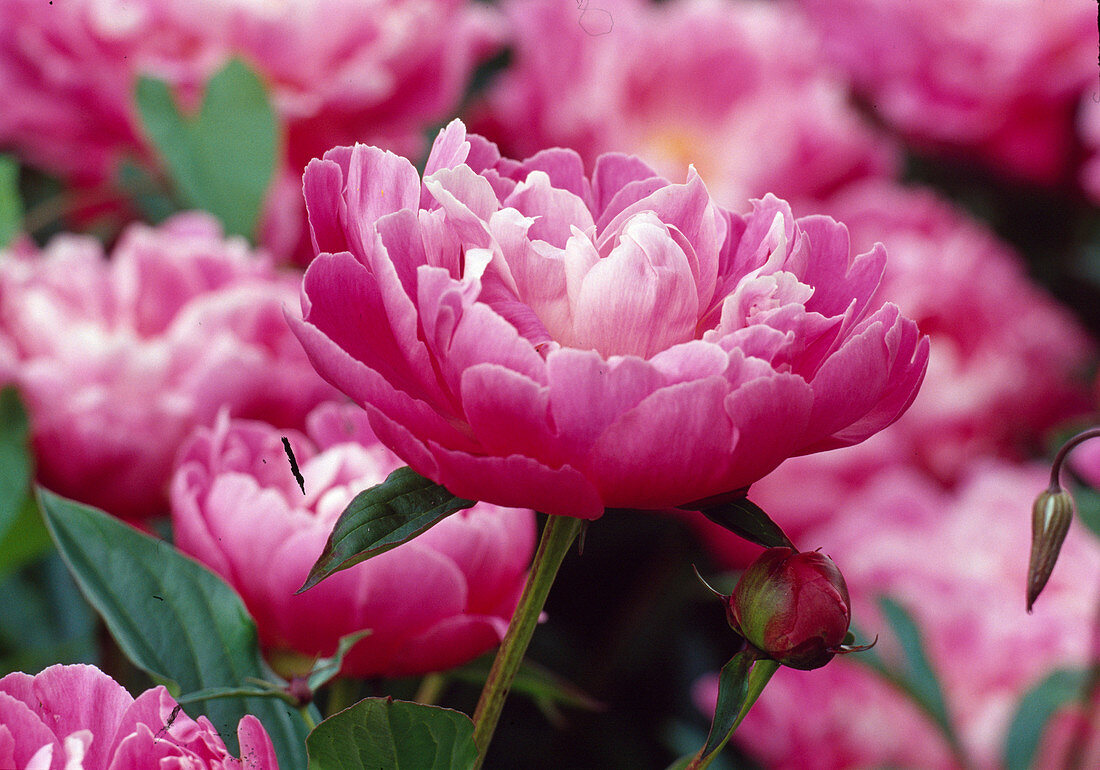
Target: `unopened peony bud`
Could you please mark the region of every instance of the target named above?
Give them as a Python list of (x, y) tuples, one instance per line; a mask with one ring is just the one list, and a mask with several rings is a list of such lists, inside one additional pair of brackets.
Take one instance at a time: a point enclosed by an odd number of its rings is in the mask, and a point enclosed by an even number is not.
[(1053, 570), (1074, 514), (1074, 503), (1070, 494), (1059, 486), (1052, 486), (1040, 494), (1034, 502), (1032, 514), (1032, 537), (1027, 582), (1027, 611), (1031, 613), (1034, 602), (1046, 584)]
[(781, 547), (767, 550), (745, 571), (730, 598), (730, 615), (740, 632), (751, 644), (777, 661), (792, 668), (808, 670), (822, 667), (842, 648), (850, 622), (850, 603), (846, 584), (839, 570), (830, 558), (818, 552), (797, 552), (790, 548)]

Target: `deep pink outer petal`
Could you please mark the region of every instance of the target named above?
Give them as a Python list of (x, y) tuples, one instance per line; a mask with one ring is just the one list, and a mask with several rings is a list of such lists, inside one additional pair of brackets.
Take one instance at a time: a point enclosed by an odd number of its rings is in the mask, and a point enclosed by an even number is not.
[(816, 396), (808, 437), (813, 439), (803, 453), (858, 443), (896, 420), (912, 402), (924, 377), (929, 353), (929, 339), (921, 335), (914, 322), (901, 316), (896, 306), (888, 304), (855, 328), (852, 335), (841, 348), (824, 362), (811, 383)]
[(527, 457), (515, 454), (503, 457), (478, 456), (446, 449), (430, 441), (428, 447), (439, 468), (438, 481), (454, 494), (469, 499), (476, 499), (507, 507), (529, 507), (548, 514), (572, 516), (588, 519), (598, 519), (603, 513), (605, 505), (592, 482), (570, 465), (553, 468)]

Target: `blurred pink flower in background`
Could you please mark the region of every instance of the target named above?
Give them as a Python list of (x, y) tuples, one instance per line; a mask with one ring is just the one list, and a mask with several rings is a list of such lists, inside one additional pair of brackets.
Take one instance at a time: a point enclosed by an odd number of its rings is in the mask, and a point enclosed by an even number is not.
[(1094, 83), (1094, 88), (1088, 92), (1082, 101), (1078, 119), (1078, 132), (1087, 155), (1080, 172), (1080, 185), (1094, 205), (1100, 206), (1100, 84)]
[(978, 456), (995, 455), (1021, 460), (1041, 448), (1044, 433), (1066, 419), (1086, 414), (1092, 408), (1087, 372), (1097, 350), (1075, 318), (1028, 277), (1023, 259), (988, 229), (928, 190), (868, 181), (839, 195), (822, 208), (848, 226), (856, 251), (882, 241), (890, 256), (876, 300), (894, 302), (931, 337), (932, 354), (925, 383), (911, 410), (889, 431), (892, 439), (901, 443), (911, 459), (945, 481), (955, 480)]
[(611, 154), (598, 159), (591, 179), (583, 174), (580, 157), (566, 149), (549, 150), (520, 163), (500, 158), (495, 147), (454, 121), (437, 139), (422, 183), (410, 162), (372, 147), (336, 148), (308, 166), (304, 184), (318, 256), (307, 271), (303, 292), (304, 322), (292, 322), (318, 371), (367, 409), (379, 438), (418, 471), (464, 497), (595, 519), (607, 507), (664, 508), (736, 490), (765, 475), (788, 456), (858, 443), (897, 419), (914, 397), (927, 361), (927, 339), (891, 305), (871, 304), (886, 256), (881, 247), (853, 257), (845, 228), (827, 217), (794, 218), (788, 204), (769, 195), (744, 218), (715, 206), (694, 170), (683, 185), (664, 181), (636, 158)]
[[(950, 486), (981, 457), (998, 456), (1019, 461), (1041, 450), (1044, 434), (1067, 419), (1089, 414), (1093, 405), (1086, 373), (1096, 354), (1094, 344), (1074, 318), (1028, 278), (1022, 258), (987, 229), (929, 191), (870, 180), (852, 187), (821, 207), (848, 225), (855, 251), (868, 249), (877, 241), (884, 243), (890, 256), (874, 302), (892, 301), (932, 339), (927, 375), (910, 409), (895, 423), (857, 447), (791, 459), (752, 486), (750, 498), (774, 516), (797, 545), (803, 532), (834, 517), (842, 502), (887, 468), (904, 464), (920, 468)], [(722, 543), (725, 567), (742, 566), (760, 550), (700, 518), (692, 519), (707, 539)]]
[[(470, 128), (499, 143), (505, 154), (521, 158), (548, 147), (565, 146), (578, 150), (589, 169), (602, 152), (621, 151), (637, 155), (667, 178), (676, 178), (693, 162), (719, 204), (744, 211), (748, 200), (771, 192), (796, 204), (826, 196), (851, 180), (894, 173), (896, 151), (848, 106), (846, 84), (821, 66), (819, 41), (801, 17), (784, 4), (720, 0), (674, 0), (658, 5), (642, 0), (608, 0), (582, 13), (575, 3), (561, 0), (511, 0), (501, 5), (511, 23), (515, 57), (471, 115)], [(597, 6), (614, 21), (608, 34), (592, 34), (585, 21)]]
[(195, 721), (182, 712), (163, 685), (143, 692), (136, 700), (109, 676), (91, 665), (53, 665), (34, 676), (16, 672), (0, 678), (0, 768), (35, 770), (146, 770), (150, 768), (187, 768), (191, 770), (279, 770), (272, 743), (259, 720), (249, 714), (242, 718), (237, 731), (241, 748), (240, 760), (231, 756), (214, 726), (202, 715)]
[(412, 541), (334, 575), (302, 595), (295, 596), (344, 508), (358, 492), (381, 482), (403, 463), (374, 438), (364, 412), (353, 405), (323, 404), (309, 418), (309, 439), (293, 431), (288, 434), (305, 481), (305, 496), (294, 481), (278, 430), (264, 423), (221, 418), (213, 429), (200, 429), (181, 454), (171, 493), (175, 544), (222, 576), (238, 591), (257, 622), (262, 641), (277, 668), (281, 657), (290, 666), (295, 655), (310, 658), (334, 654), (340, 637), (366, 628), (372, 631), (345, 659), (344, 674), (355, 676), (401, 676), (447, 669), (466, 662), (499, 644), (523, 587), (534, 546), (535, 520), (532, 511), (503, 509), (485, 503), (453, 514)]
[[(875, 651), (889, 661), (900, 661), (898, 647), (874, 604), (878, 595), (890, 596), (912, 613), (922, 631), (929, 656), (943, 684), (948, 710), (965, 748), (980, 769), (998, 767), (1007, 728), (1021, 696), (1057, 667), (1083, 666), (1089, 661), (1100, 552), (1090, 535), (1077, 526), (1071, 530), (1058, 565), (1032, 616), (1025, 613), (1024, 592), (1030, 536), (1029, 503), (1048, 484), (1048, 468), (991, 461), (977, 464), (956, 492), (946, 492), (934, 481), (911, 469), (897, 468), (876, 477), (863, 492), (844, 499), (832, 520), (802, 536), (802, 547), (820, 547), (834, 559), (846, 578), (852, 603), (853, 624), (865, 636), (881, 635)], [(779, 671), (734, 738), (768, 768), (847, 768), (880, 766), (953, 767), (944, 739), (935, 737), (935, 727), (905, 702), (902, 695), (849, 656), (814, 672)], [(700, 684), (700, 700), (713, 710), (714, 682)]]
[(846, 71), (872, 111), (905, 137), (923, 147), (963, 158), (978, 157), (999, 172), (1046, 185), (1066, 181), (1073, 147), (1073, 120), (1080, 96), (1095, 79), (1098, 36), (1094, 3), (1083, 0), (965, 0), (801, 0), (799, 5), (823, 38), (825, 59)]
[(133, 102), (138, 75), (164, 78), (188, 101), (194, 103), (207, 79), (233, 56), (243, 57), (268, 84), (276, 110), (285, 125), (286, 166), (274, 184), (292, 190), (273, 193), (264, 222), (265, 243), (284, 248), (293, 246), (301, 229), (287, 234), (284, 220), (301, 210), (300, 173), (306, 162), (332, 146), (364, 140), (419, 158), (425, 147), (425, 130), (454, 113), (475, 65), (496, 47), (503, 33), (499, 18), (486, 5), (457, 0), (70, 0), (50, 4), (34, 0), (0, 0), (0, 66), (0, 88), (5, 94), (5, 108), (0, 111), (0, 148), (14, 150), (28, 163), (84, 185), (108, 182), (122, 156), (151, 156)]
[(58, 236), (41, 252), (25, 246), (7, 255), (0, 265), (0, 382), (15, 384), (29, 408), (38, 478), (49, 489), (133, 520), (166, 511), (166, 493), (173, 457), (183, 439), (197, 425), (210, 423), (223, 405), (235, 415), (265, 419), (282, 426), (300, 426), (310, 409), (335, 393), (316, 375), (286, 323), (284, 307), (295, 307), (299, 273), (277, 274), (267, 256), (250, 251), (243, 238), (224, 239), (215, 219), (199, 213), (179, 215), (156, 229), (135, 224), (124, 232), (109, 259), (98, 242), (88, 237)]

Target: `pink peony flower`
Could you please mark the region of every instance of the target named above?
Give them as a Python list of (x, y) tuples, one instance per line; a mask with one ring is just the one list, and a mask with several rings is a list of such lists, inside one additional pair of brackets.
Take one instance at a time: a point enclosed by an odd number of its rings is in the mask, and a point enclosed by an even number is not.
[[(850, 496), (828, 522), (803, 536), (802, 547), (822, 546), (844, 573), (852, 604), (852, 623), (865, 635), (883, 634), (875, 650), (888, 660), (898, 661), (900, 653), (874, 603), (878, 595), (892, 596), (913, 614), (923, 632), (926, 648), (943, 684), (948, 709), (964, 746), (978, 768), (998, 768), (1004, 738), (1021, 696), (1056, 668), (1084, 666), (1093, 645), (1090, 621), (1098, 597), (1094, 588), (1100, 568), (1100, 549), (1080, 527), (1071, 529), (1058, 565), (1032, 616), (1024, 611), (1031, 500), (1048, 484), (1048, 468), (991, 461), (978, 465), (956, 492), (944, 492), (934, 480), (904, 467), (880, 475), (861, 493)], [(904, 697), (855, 661), (858, 654), (830, 662), (822, 672), (779, 672), (734, 737), (769, 768), (837, 768), (886, 766), (952, 767), (946, 745), (929, 722), (902, 702)]]
[(0, 767), (30, 770), (147, 770), (151, 768), (188, 768), (192, 770), (279, 770), (273, 746), (260, 721), (250, 714), (242, 718), (237, 730), (241, 749), (240, 759), (231, 756), (214, 726), (203, 715), (194, 721), (183, 712), (162, 685), (148, 690), (134, 700), (124, 688), (93, 665), (54, 665), (34, 676), (18, 672), (0, 678)]
[(1093, 4), (1079, 1), (1050, 3), (1043, 0), (927, 0), (802, 0), (800, 6), (816, 29), (821, 31), (826, 59), (847, 71), (873, 111), (905, 136), (924, 147), (980, 159), (1003, 172), (1044, 184), (1058, 183), (1067, 172), (1072, 149), (1073, 117), (1079, 96), (1096, 77), (1097, 26)]
[[(265, 241), (275, 248), (293, 246), (301, 229), (299, 173), (308, 161), (334, 145), (366, 140), (415, 157), (424, 151), (424, 130), (450, 115), (457, 106), (475, 65), (493, 50), (502, 33), (498, 16), (484, 5), (463, 0), (296, 0), (290, 3), (247, 0), (68, 0), (50, 5), (38, 0), (0, 0), (0, 65), (0, 86), (5, 94), (5, 107), (0, 113), (0, 146), (15, 151), (29, 163), (84, 185), (108, 182), (121, 158), (128, 155), (148, 160), (153, 152), (144, 138), (133, 97), (138, 75), (152, 75), (170, 82), (187, 101), (195, 103), (207, 79), (233, 56), (242, 57), (264, 77), (285, 130), (286, 170), (276, 181), (263, 226)], [(285, 219), (299, 217), (299, 229), (287, 235)]]
[[(295, 656), (333, 655), (340, 637), (366, 628), (372, 631), (345, 658), (344, 673), (355, 676), (400, 676), (453, 668), (496, 646), (503, 637), (522, 588), (534, 546), (535, 523), (532, 511), (502, 509), (484, 503), (452, 515), (413, 541), (334, 575), (302, 595), (295, 596), (343, 509), (359, 491), (381, 482), (403, 463), (377, 442), (361, 409), (327, 403), (312, 412), (307, 437), (257, 422), (221, 418), (213, 429), (199, 429), (182, 452), (172, 487), (172, 508), (176, 545), (217, 572), (237, 590), (257, 622), (262, 641), (276, 665)], [(288, 434), (305, 480), (305, 496), (294, 481), (280, 436)]]
[[(509, 156), (522, 157), (548, 147), (565, 146), (578, 150), (589, 169), (602, 152), (623, 151), (639, 156), (666, 178), (677, 178), (689, 163), (695, 164), (718, 203), (742, 211), (748, 200), (771, 192), (793, 202), (822, 198), (853, 179), (890, 174), (896, 169), (896, 152), (848, 105), (846, 83), (821, 68), (819, 41), (802, 19), (783, 4), (721, 0), (675, 0), (657, 5), (645, 0), (610, 0), (582, 4), (552, 0), (510, 0), (502, 5), (513, 27), (514, 61), (491, 88), (472, 119), (472, 128), (498, 143)], [(610, 31), (601, 35), (595, 25), (610, 19)]]
[(632, 156), (604, 155), (587, 178), (578, 155), (566, 149), (547, 150), (521, 163), (500, 158), (495, 147), (454, 121), (436, 140), (422, 183), (409, 161), (372, 147), (336, 148), (309, 165), (303, 183), (318, 256), (307, 271), (303, 289), (304, 322), (291, 321), (318, 371), (367, 409), (378, 437), (414, 468), (460, 496), (586, 518), (597, 518), (606, 507), (664, 508), (743, 488), (790, 456), (858, 443), (896, 419), (913, 398), (927, 362), (927, 342), (893, 305), (870, 306), (886, 256), (881, 246), (853, 258), (845, 228), (828, 217), (794, 218), (787, 203), (768, 195), (745, 217), (717, 208), (693, 168), (684, 184), (670, 184)]
[(283, 319), (283, 304), (293, 302), (297, 274), (277, 274), (265, 255), (252, 253), (242, 239), (224, 239), (216, 222), (204, 214), (179, 215), (157, 229), (135, 224), (126, 231), (108, 259), (96, 240), (60, 235), (41, 253), (25, 247), (0, 261), (0, 382), (16, 384), (29, 408), (39, 480), (49, 489), (134, 520), (164, 511), (173, 455), (193, 426), (210, 423), (224, 405), (238, 416), (263, 418), (284, 426), (300, 425), (310, 409), (334, 393), (314, 372)]

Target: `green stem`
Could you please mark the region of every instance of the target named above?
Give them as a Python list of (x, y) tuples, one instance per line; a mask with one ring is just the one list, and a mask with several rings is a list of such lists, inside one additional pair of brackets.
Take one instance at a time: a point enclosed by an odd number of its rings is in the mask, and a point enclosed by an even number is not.
[(437, 701), (448, 683), (445, 675), (437, 672), (426, 675), (422, 680), (413, 699), (415, 702), (426, 705), (434, 705)]
[(581, 529), (584, 520), (563, 516), (550, 516), (546, 522), (527, 582), (487, 678), (474, 714), (474, 738), (479, 754), (473, 770), (481, 768), (506, 698), (530, 641), (549, 592), (562, 561)]

